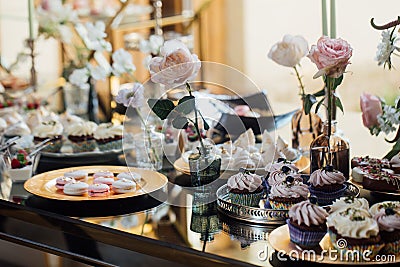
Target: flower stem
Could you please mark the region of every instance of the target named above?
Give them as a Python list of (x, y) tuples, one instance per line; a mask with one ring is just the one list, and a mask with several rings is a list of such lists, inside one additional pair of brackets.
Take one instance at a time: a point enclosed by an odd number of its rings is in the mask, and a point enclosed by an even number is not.
[(327, 115), (328, 119), (328, 127), (327, 131), (328, 141), (328, 160), (329, 164), (332, 164), (332, 157), (330, 144), (332, 125), (332, 112), (333, 100), (334, 98), (332, 92), (334, 85), (335, 80), (334, 78), (326, 77), (327, 94), (328, 100), (328, 105), (327, 109), (328, 109)]
[[(194, 126), (199, 138), (199, 140), (202, 150), (202, 152), (204, 152), (206, 151), (205, 148), (202, 138), (198, 123), (198, 112), (196, 107), (196, 105), (194, 109), (195, 115), (195, 117)], [(188, 91), (190, 96), (194, 96), (192, 94), (192, 91), (189, 83), (187, 81), (186, 83), (186, 87)]]
[(300, 94), (302, 97), (302, 99), (305, 95), (305, 88), (300, 75), (296, 66), (292, 67), (294, 68), (296, 75), (297, 78), (299, 83), (300, 90)]

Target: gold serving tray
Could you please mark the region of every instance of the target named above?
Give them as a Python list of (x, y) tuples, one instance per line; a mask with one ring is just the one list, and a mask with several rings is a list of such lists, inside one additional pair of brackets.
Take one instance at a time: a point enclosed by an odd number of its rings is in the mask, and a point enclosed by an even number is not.
[[(119, 199), (140, 196), (154, 192), (164, 187), (169, 182), (166, 176), (160, 173), (154, 171), (137, 168), (130, 168), (123, 166), (84, 166), (80, 167), (75, 167), (55, 170), (47, 172), (34, 176), (26, 181), (24, 184), (24, 189), (34, 195), (49, 199), (69, 201), (93, 201), (104, 200)], [(114, 194), (111, 189), (109, 196), (99, 197), (91, 197), (87, 194), (80, 196), (72, 196), (64, 194), (63, 192), (55, 187), (57, 177), (63, 176), (65, 172), (73, 171), (74, 170), (84, 170), (89, 173), (89, 177), (87, 181), (88, 184), (92, 184), (93, 180), (93, 173), (106, 170), (113, 172), (115, 176), (119, 173), (132, 171), (140, 174), (142, 177), (141, 181), (137, 183), (136, 191), (122, 194)]]

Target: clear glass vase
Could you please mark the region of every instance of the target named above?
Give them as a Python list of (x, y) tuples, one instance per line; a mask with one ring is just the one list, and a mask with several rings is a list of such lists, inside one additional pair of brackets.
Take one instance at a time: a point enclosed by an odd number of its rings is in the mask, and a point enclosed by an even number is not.
[(319, 115), (312, 112), (306, 115), (303, 108), (295, 113), (292, 118), (292, 147), (298, 149), (303, 152), (308, 152), (310, 148), (311, 143), (322, 133), (322, 121)]
[(154, 129), (150, 129), (146, 128), (140, 133), (133, 135), (133, 143), (135, 151), (136, 157), (136, 162), (138, 167), (148, 169), (161, 170), (163, 162), (163, 135), (160, 133), (154, 131)]
[(332, 121), (331, 133), (332, 134), (328, 135), (328, 123), (324, 121), (323, 129), (323, 133), (316, 138), (311, 144), (310, 149), (311, 169), (311, 173), (316, 170), (321, 168), (327, 165), (333, 165), (334, 169), (338, 170), (343, 173), (347, 180), (349, 179), (350, 163), (350, 147), (348, 142), (344, 138), (337, 134), (336, 121)]
[(189, 157), (189, 164), (191, 176), (191, 184), (193, 187), (202, 186), (210, 183), (214, 181), (220, 177), (221, 160), (220, 156), (213, 153), (213, 145), (204, 145), (204, 147), (201, 146), (197, 148), (199, 152), (192, 153)]

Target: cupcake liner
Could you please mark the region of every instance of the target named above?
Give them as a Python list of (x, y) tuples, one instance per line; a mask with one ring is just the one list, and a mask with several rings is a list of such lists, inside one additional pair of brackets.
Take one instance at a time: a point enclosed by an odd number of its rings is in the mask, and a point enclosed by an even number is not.
[(315, 195), (316, 196), (318, 200), (318, 204), (321, 206), (328, 205), (332, 204), (334, 200), (338, 199), (343, 196), (347, 188), (347, 184), (343, 184), (343, 188), (339, 190), (331, 192), (323, 192), (325, 191), (318, 190), (311, 186), (309, 186), (309, 190), (311, 195)]
[[(58, 153), (61, 150), (63, 143), (62, 139), (59, 139), (55, 140), (51, 140), (53, 141), (42, 150), (44, 152)], [(41, 143), (39, 142), (34, 142), (37, 143)]]
[(325, 235), (327, 231), (306, 231), (298, 228), (290, 223), (290, 219), (287, 219), (286, 221), (288, 225), (289, 229), (290, 241), (302, 247), (315, 247), (319, 246), (319, 243)]
[(264, 193), (262, 190), (261, 192), (257, 193), (247, 193), (242, 194), (236, 193), (231, 193), (230, 191), (229, 196), (230, 198), (232, 203), (242, 205), (253, 207), (258, 207), (260, 201)]
[(118, 139), (120, 140), (117, 140), (105, 143), (100, 143), (96, 142), (98, 147), (100, 151), (105, 151), (117, 149), (121, 149), (122, 147), (122, 139)]
[(294, 205), (299, 202), (286, 202), (276, 201), (269, 199), (269, 203), (272, 209), (281, 210), (288, 210)]
[(96, 144), (95, 140), (84, 140), (86, 141), (76, 142), (71, 142), (73, 151), (74, 153), (85, 152), (89, 152), (95, 150), (96, 146)]
[[(385, 245), (384, 243), (372, 244), (351, 244), (345, 243), (345, 246), (338, 245), (338, 238), (337, 234), (333, 232), (330, 230), (328, 230), (328, 235), (329, 233), (331, 243), (335, 249), (337, 249), (341, 254), (342, 258), (346, 259), (348, 261), (363, 261), (364, 257), (373, 258), (378, 254)], [(368, 251), (370, 253), (365, 253)], [(340, 240), (339, 244), (341, 244)], [(345, 238), (341, 238), (344, 239), (345, 241)]]
[(382, 248), (381, 253), (390, 255), (391, 254), (399, 255), (400, 253), (400, 240), (397, 240), (397, 241), (385, 243), (385, 246)]

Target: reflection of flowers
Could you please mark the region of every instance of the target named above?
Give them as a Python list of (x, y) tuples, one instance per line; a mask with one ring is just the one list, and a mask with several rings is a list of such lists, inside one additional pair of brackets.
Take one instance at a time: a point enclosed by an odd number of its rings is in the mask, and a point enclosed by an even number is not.
[(134, 83), (132, 87), (128, 88), (124, 88), (120, 90), (119, 90), (118, 94), (115, 99), (117, 103), (123, 104), (125, 107), (129, 107), (138, 108), (142, 106), (144, 102), (144, 86), (140, 83)]

